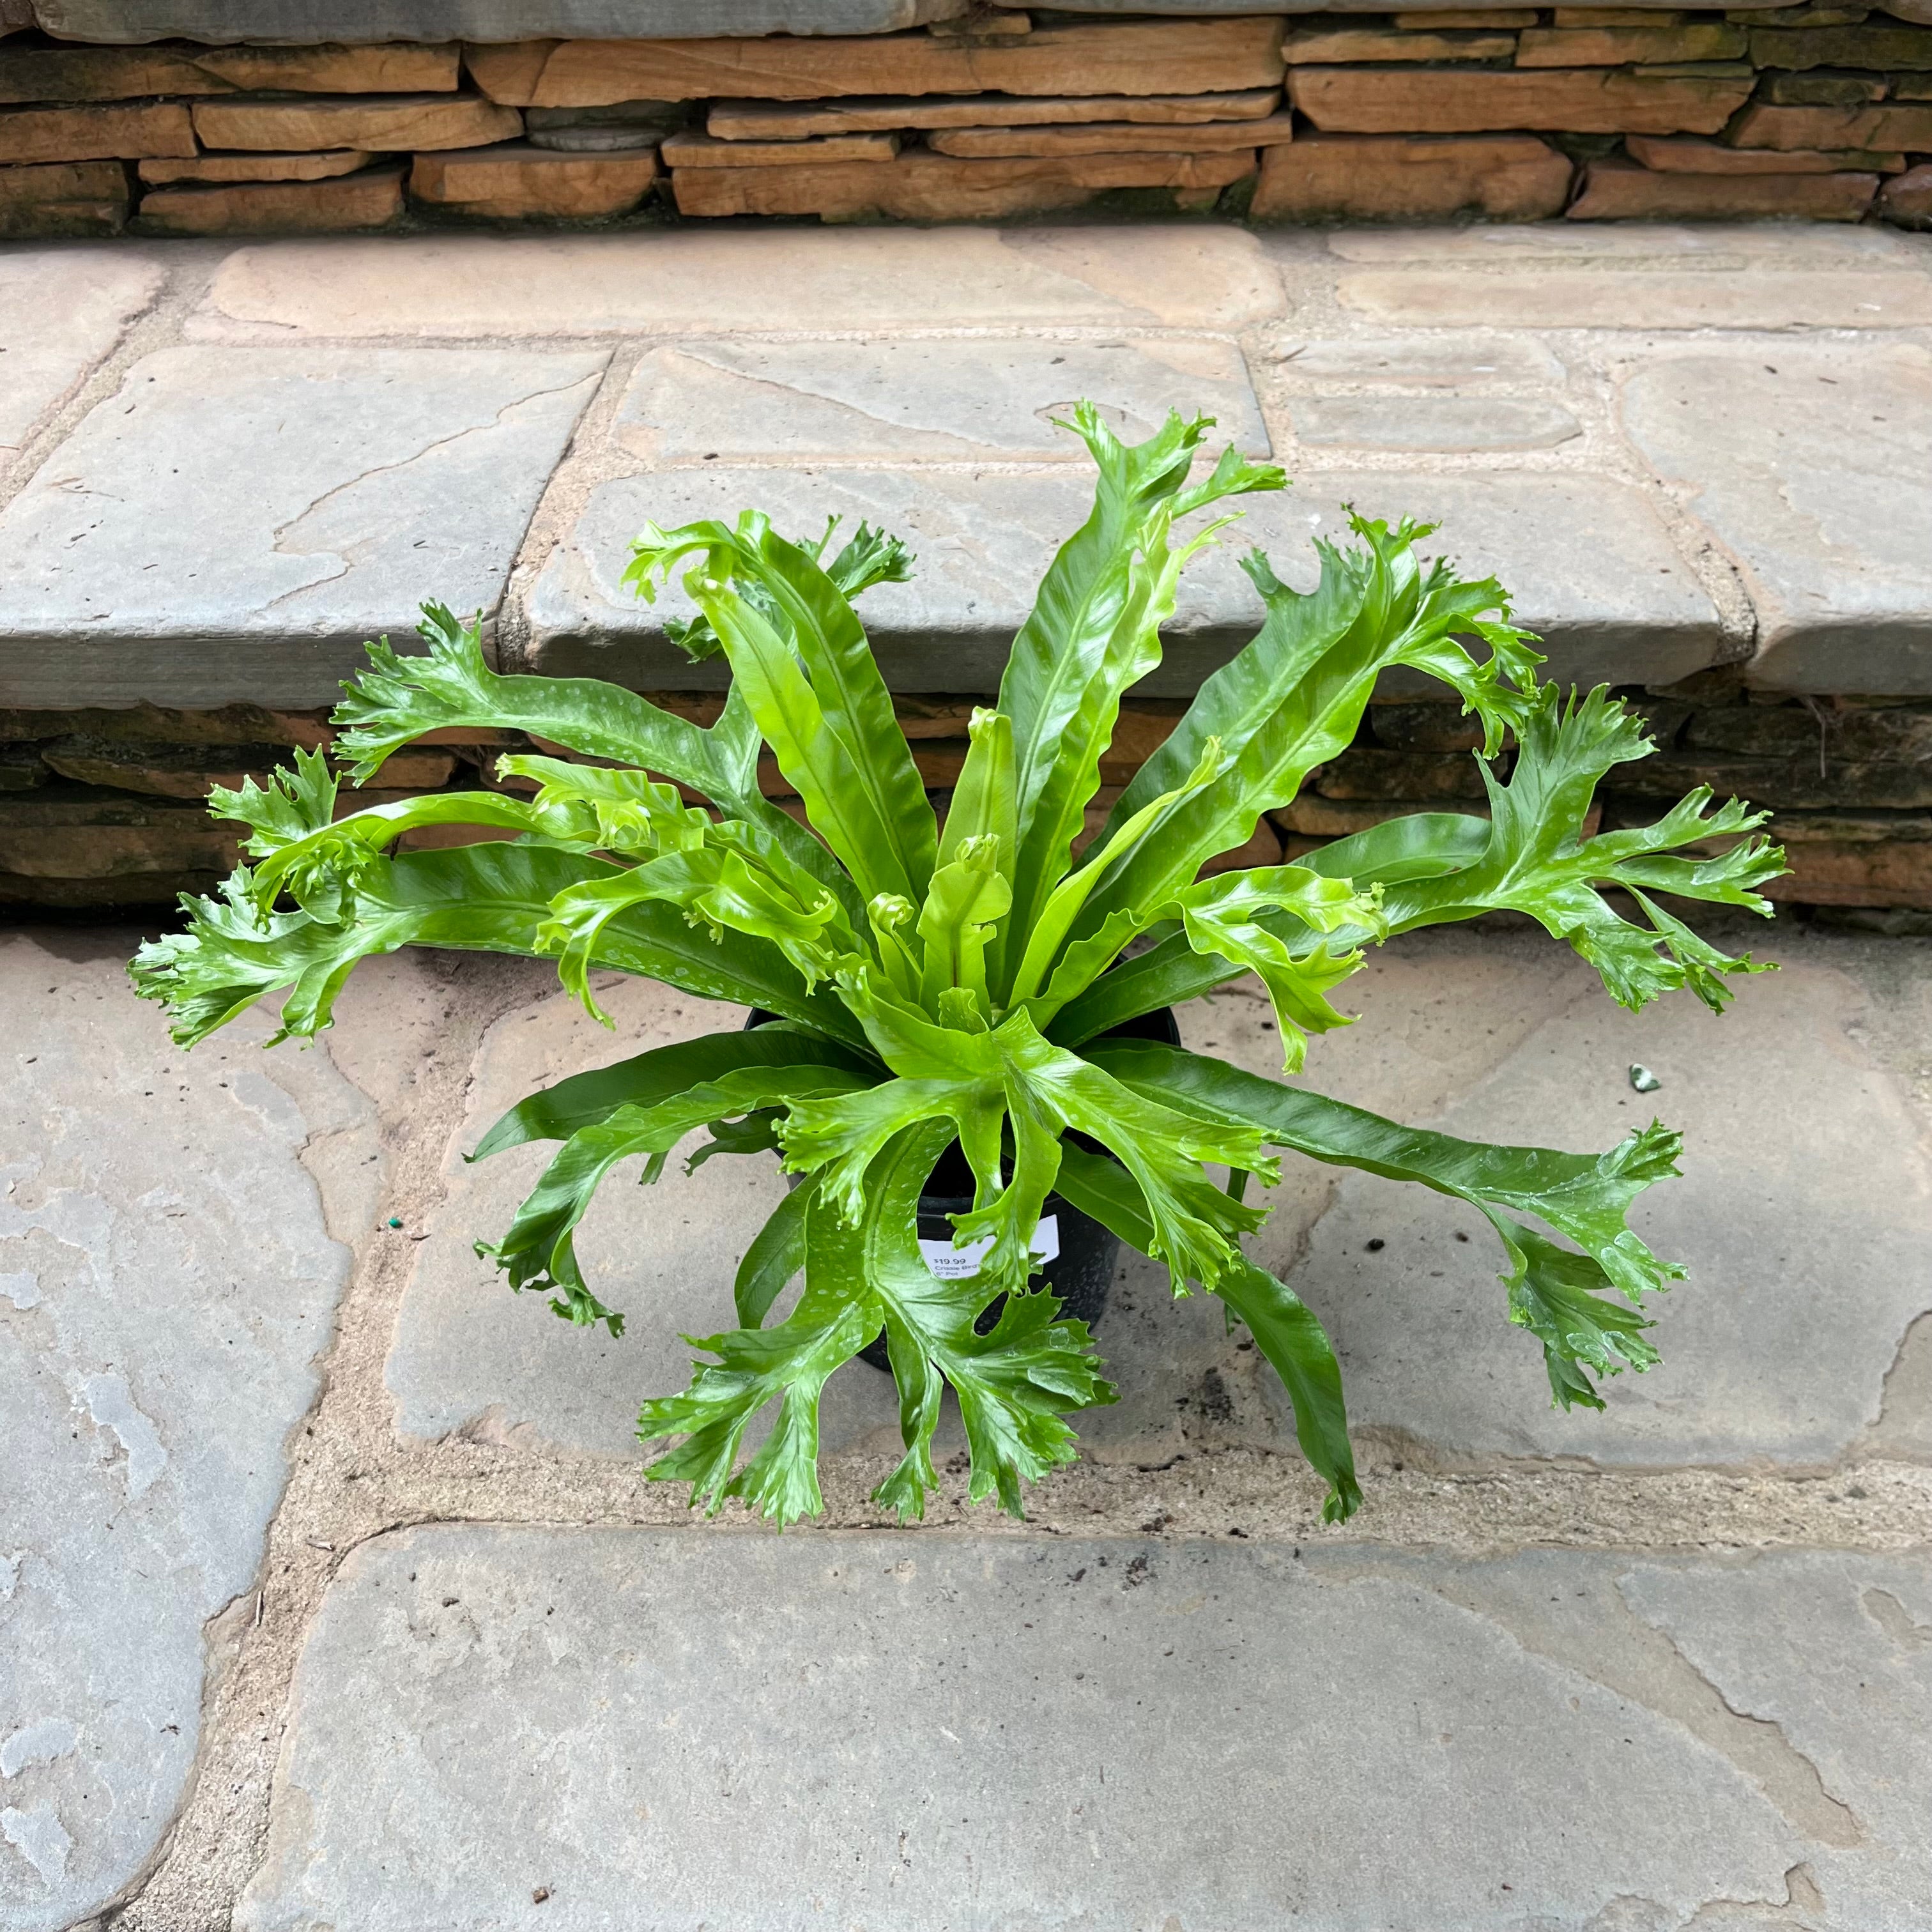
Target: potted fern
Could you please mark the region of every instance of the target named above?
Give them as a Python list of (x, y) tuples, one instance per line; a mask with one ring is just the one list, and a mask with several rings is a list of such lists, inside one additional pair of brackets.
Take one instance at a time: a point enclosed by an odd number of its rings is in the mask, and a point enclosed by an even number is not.
[[(1730, 973), (1757, 969), (1700, 938), (1658, 896), (1771, 909), (1754, 892), (1782, 860), (1751, 829), (1762, 818), (1698, 790), (1650, 826), (1583, 836), (1594, 784), (1650, 748), (1640, 722), (1603, 691), (1568, 700), (1534, 680), (1538, 662), (1499, 586), (1415, 558), (1425, 527), (1354, 519), (1354, 545), (1321, 545), (1319, 584), (1303, 595), (1248, 558), (1266, 617), (1073, 856), (1124, 695), (1156, 665), (1181, 567), (1221, 524), (1177, 536), (1182, 520), (1284, 478), (1229, 452), (1191, 482), (1208, 423), (1173, 418), (1148, 442), (1124, 446), (1085, 404), (1073, 416), (1100, 473), (1094, 512), (1054, 559), (940, 823), (928, 801), (851, 600), (909, 562), (896, 542), (863, 527), (845, 547), (782, 538), (758, 513), (643, 534), (627, 577), (647, 597), (676, 569), (702, 616), (674, 628), (688, 651), (729, 658), (729, 700), (707, 730), (603, 682), (494, 674), (472, 628), (428, 605), (422, 656), (377, 646), (337, 713), (336, 754), (365, 783), (398, 747), (439, 727), (505, 727), (577, 754), (505, 756), (500, 776), (533, 791), (429, 794), (338, 817), (337, 782), (320, 753), (210, 802), (248, 827), (246, 865), (131, 968), (190, 1046), (265, 995), (283, 994), (279, 1039), (317, 1034), (356, 962), (409, 944), (548, 956), (593, 1016), (592, 968), (640, 974), (767, 1016), (579, 1074), (524, 1100), (484, 1136), (479, 1155), (538, 1139), (558, 1144), (542, 1180), (487, 1256), (573, 1323), (622, 1324), (584, 1281), (572, 1236), (599, 1182), (634, 1158), (654, 1180), (682, 1140), (709, 1126), (698, 1156), (778, 1154), (796, 1185), (747, 1250), (735, 1282), (739, 1327), (706, 1338), (689, 1388), (645, 1403), (639, 1434), (667, 1447), (648, 1467), (714, 1509), (734, 1496), (782, 1523), (818, 1511), (818, 1405), (827, 1377), (881, 1339), (898, 1391), (904, 1454), (875, 1497), (911, 1519), (938, 1484), (930, 1448), (945, 1387), (955, 1390), (970, 1454), (970, 1494), (1019, 1512), (1023, 1486), (1076, 1455), (1067, 1415), (1112, 1400), (1088, 1332), (1040, 1281), (1041, 1226), (1051, 1196), (1167, 1267), (1175, 1294), (1214, 1292), (1280, 1376), (1333, 1520), (1359, 1502), (1336, 1361), (1315, 1313), (1241, 1251), (1283, 1151), (1423, 1184), (1480, 1209), (1502, 1244), (1506, 1314), (1542, 1343), (1556, 1402), (1602, 1406), (1592, 1377), (1654, 1363), (1640, 1300), (1681, 1274), (1624, 1224), (1634, 1197), (1675, 1168), (1678, 1137), (1654, 1123), (1598, 1156), (1469, 1143), (1413, 1129), (1147, 1036), (1147, 1017), (1252, 971), (1270, 995), (1291, 1077), (1311, 1035), (1344, 1023), (1330, 997), (1372, 944), (1418, 927), (1512, 908), (1570, 944), (1627, 1006), (1684, 986), (1721, 1011)], [(1202, 875), (1352, 740), (1378, 676), (1397, 666), (1442, 680), (1482, 723), (1490, 816), (1418, 814), (1330, 844), (1300, 862)], [(934, 1270), (919, 1242), (920, 1204), (943, 1157), (970, 1180), (947, 1219), (964, 1264)], [(509, 840), (389, 855), (402, 833), (454, 823), (512, 832)], [(766, 746), (804, 806), (809, 830), (761, 794), (757, 767)], [(754, 1454), (741, 1454), (747, 1426), (772, 1403), (776, 1418)], [(1507, 783), (1492, 768), (1507, 733), (1517, 748)], [(784, 1319), (769, 1318), (800, 1274), (803, 1288)]]

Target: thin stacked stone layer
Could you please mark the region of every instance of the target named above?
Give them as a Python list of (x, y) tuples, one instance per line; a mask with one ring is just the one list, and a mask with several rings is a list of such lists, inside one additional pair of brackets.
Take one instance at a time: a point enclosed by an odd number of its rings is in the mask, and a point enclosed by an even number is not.
[[(1772, 813), (1769, 831), (1786, 847), (1790, 874), (1767, 888), (1772, 898), (1802, 905), (1932, 910), (1932, 702), (1879, 697), (1792, 698), (1745, 691), (1734, 668), (1702, 672), (1674, 687), (1623, 694), (1646, 718), (1658, 751), (1642, 762), (1618, 768), (1590, 830), (1650, 823), (1694, 786), (1746, 799)], [(210, 785), (261, 781), (296, 747), (327, 748), (333, 737), (325, 714), (238, 705), (200, 712), (144, 706), (113, 710), (0, 710), (0, 904), (76, 908), (165, 904), (180, 891), (210, 892), (236, 861), (236, 827), (211, 819), (201, 808)], [(1258, 826), (1252, 838), (1212, 869), (1278, 863), (1394, 816), (1425, 810), (1487, 814), (1472, 724), (1451, 701), (1375, 703), (1350, 748), (1312, 774), (1300, 798)], [(392, 758), (370, 790), (344, 788), (342, 810), (352, 811), (422, 791), (495, 788), (494, 763), (502, 752), (533, 748), (518, 734), (455, 729), (437, 733)], [(974, 697), (902, 697), (899, 715), (932, 800), (943, 812), (965, 757)], [(1180, 716), (1180, 705), (1134, 699), (1125, 707), (1088, 820), (1090, 832)], [(715, 694), (655, 693), (657, 701), (700, 724), (714, 723), (722, 700)], [(454, 826), (405, 835), (404, 849), (506, 836)], [(788, 803), (790, 790), (769, 758), (762, 775), (768, 795)]]
[(1336, 14), (1104, 17), (994, 7), (898, 32), (739, 37), (216, 46), (182, 40), (107, 46), (0, 26), (0, 236), (364, 231), (427, 221), (562, 222), (749, 215), (921, 220), (1005, 220), (1100, 203), (1283, 221), (1785, 216), (1932, 226), (1932, 29), (1926, 0), (1892, 0), (1898, 11), (1822, 4), (1720, 10), (1556, 7)]

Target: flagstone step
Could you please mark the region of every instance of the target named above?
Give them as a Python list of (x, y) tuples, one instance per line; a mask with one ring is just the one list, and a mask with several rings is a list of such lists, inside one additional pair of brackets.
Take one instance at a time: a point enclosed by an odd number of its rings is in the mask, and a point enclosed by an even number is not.
[(236, 1916), (242, 1932), (541, 1925), (654, 1928), (886, 1924), (914, 1932), (1198, 1926), (1224, 1928), (1686, 1925), (1704, 1910), (1748, 1924), (1864, 1928), (1910, 1922), (1932, 1884), (1923, 1816), (1932, 1788), (1922, 1738), (1932, 1720), (1932, 1568), (1924, 1558), (1792, 1550), (1744, 1562), (1545, 1551), (1461, 1562), (1419, 1553), (1137, 1540), (847, 1534), (774, 1536), (444, 1525), (403, 1529), (363, 1546), (341, 1568), (298, 1671), (264, 1859)]

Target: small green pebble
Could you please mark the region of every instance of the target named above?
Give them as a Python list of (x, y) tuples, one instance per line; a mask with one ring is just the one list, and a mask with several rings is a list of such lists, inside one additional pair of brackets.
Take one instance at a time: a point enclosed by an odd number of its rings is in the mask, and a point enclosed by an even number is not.
[(1658, 1090), (1663, 1084), (1660, 1079), (1654, 1072), (1640, 1064), (1632, 1064), (1628, 1069), (1629, 1083), (1634, 1090), (1640, 1093), (1650, 1093)]
[(400, 1218), (393, 1216), (389, 1218), (386, 1224), (388, 1227), (392, 1229), (401, 1228), (403, 1223)]

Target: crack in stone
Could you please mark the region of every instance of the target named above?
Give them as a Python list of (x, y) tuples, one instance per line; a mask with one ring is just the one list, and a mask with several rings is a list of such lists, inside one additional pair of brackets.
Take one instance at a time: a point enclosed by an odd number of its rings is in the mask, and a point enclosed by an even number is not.
[(312, 551), (287, 548), (284, 539), (333, 500), (374, 478), (406, 470), (425, 458), (473, 436), (490, 434), (502, 428), (516, 411), (550, 397), (564, 394), (602, 380), (602, 370), (596, 374), (524, 394), (500, 406), (487, 423), (476, 423), (428, 442), (406, 457), (369, 468), (322, 493), (272, 531), (271, 548), (275, 554), (294, 557), (312, 557), (334, 554), (340, 562), (341, 568), (270, 599), (262, 608), (268, 610), (304, 593), (346, 577), (361, 560), (348, 550)]

